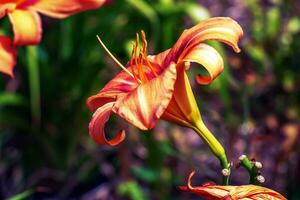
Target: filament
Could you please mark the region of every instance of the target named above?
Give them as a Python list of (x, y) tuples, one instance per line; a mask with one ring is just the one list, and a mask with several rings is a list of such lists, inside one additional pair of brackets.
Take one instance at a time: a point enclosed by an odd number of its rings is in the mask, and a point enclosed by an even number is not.
[(133, 78), (136, 79), (136, 77), (125, 67), (120, 63), (108, 49), (104, 44), (98, 35), (97, 34), (97, 38), (99, 42), (103, 48), (112, 60), (127, 73)]

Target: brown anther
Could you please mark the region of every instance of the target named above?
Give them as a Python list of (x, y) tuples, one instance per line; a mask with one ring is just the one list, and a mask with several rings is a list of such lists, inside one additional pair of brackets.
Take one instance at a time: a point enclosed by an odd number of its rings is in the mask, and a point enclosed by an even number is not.
[(145, 33), (142, 29), (141, 33), (142, 41), (143, 45), (142, 43), (142, 52), (146, 54), (147, 48), (147, 42)]
[(157, 75), (157, 74), (154, 69), (147, 56), (147, 47), (148, 43), (147, 45), (146, 35), (144, 31), (142, 29), (141, 34), (143, 44), (142, 49), (143, 59), (146, 61), (147, 65), (151, 71), (156, 77)]

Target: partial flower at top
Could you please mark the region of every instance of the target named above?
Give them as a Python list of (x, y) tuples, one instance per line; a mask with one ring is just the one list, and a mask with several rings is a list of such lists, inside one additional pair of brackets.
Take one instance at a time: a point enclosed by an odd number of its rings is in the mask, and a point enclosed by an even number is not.
[[(13, 44), (14, 46), (21, 45), (32, 45), (37, 44), (41, 41), (42, 28), (41, 19), (38, 13), (40, 13), (50, 17), (57, 18), (65, 18), (69, 16), (86, 10), (95, 9), (99, 7), (104, 4), (106, 0), (1, 0), (0, 5), (0, 19), (7, 15), (8, 15), (10, 22), (12, 23), (14, 35)], [(3, 39), (4, 36), (1, 36), (0, 43), (0, 56), (10, 54), (10, 59), (5, 59), (10, 61), (4, 63), (0, 61), (0, 71), (9, 75), (13, 77), (13, 68), (16, 62), (15, 57), (12, 53), (16, 51), (9, 51), (12, 50), (4, 47), (12, 46), (10, 39)]]
[(287, 199), (280, 194), (275, 191), (272, 190), (264, 187), (253, 185), (230, 186), (223, 186), (211, 184), (206, 184), (202, 186), (192, 186), (191, 180), (195, 172), (193, 171), (190, 175), (189, 177), (187, 186), (180, 186), (179, 189), (188, 192), (192, 193), (199, 196), (204, 197), (209, 200), (285, 200)]
[(196, 128), (202, 121), (186, 72), (189, 68), (192, 61), (203, 65), (209, 74), (209, 76), (198, 75), (196, 79), (199, 84), (208, 84), (214, 80), (223, 70), (223, 60), (216, 50), (203, 42), (207, 40), (218, 40), (230, 45), (236, 52), (240, 51), (237, 44), (243, 33), (240, 25), (230, 18), (222, 17), (217, 17), (206, 20), (191, 28), (183, 32), (183, 33), (173, 47), (157, 55), (151, 56), (147, 56), (147, 43), (144, 32), (142, 32), (142, 46), (138, 51), (139, 41), (138, 34), (133, 50), (131, 59), (127, 64), (126, 68), (122, 66), (123, 70), (100, 90), (97, 94), (92, 96), (87, 99), (87, 105), (90, 110), (94, 112), (92, 119), (89, 125), (89, 132), (91, 137), (99, 144), (118, 145), (124, 138), (126, 133), (122, 129), (112, 141), (107, 139), (104, 132), (104, 126), (112, 111), (120, 116), (141, 130), (147, 130), (153, 128), (160, 118), (174, 122), (180, 125), (192, 128)]

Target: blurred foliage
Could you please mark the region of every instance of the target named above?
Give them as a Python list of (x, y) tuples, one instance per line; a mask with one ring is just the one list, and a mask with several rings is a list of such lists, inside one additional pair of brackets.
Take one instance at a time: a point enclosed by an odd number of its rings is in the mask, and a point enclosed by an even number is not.
[[(267, 186), (284, 194), (290, 199), (300, 199), (300, 186), (299, 132), (300, 94), (299, 90), (300, 58), (300, 3), (296, 1), (271, 0), (267, 1), (250, 0), (244, 1), (227, 0), (223, 1), (161, 0), (115, 0), (97, 10), (81, 13), (64, 20), (56, 20), (43, 17), (43, 38), (40, 45), (32, 47), (19, 47), (18, 63), (15, 69), (16, 79), (11, 79), (3, 75), (0, 80), (0, 198), (20, 199), (30, 194), (32, 199), (54, 198), (59, 199), (71, 199), (77, 197), (84, 199), (164, 199), (193, 199), (193, 197), (176, 190), (176, 186), (185, 184), (185, 178), (191, 169), (196, 168), (200, 171), (197, 184), (210, 180), (219, 181), (217, 161), (211, 158), (210, 153), (193, 132), (162, 122), (154, 131), (142, 133), (129, 125), (127, 141), (115, 148), (95, 145), (88, 136), (87, 128), (91, 114), (85, 106), (86, 98), (100, 90), (111, 77), (120, 71), (106, 55), (98, 44), (95, 35), (99, 35), (108, 47), (124, 64), (128, 61), (131, 50), (131, 43), (137, 31), (144, 30), (148, 37), (149, 45), (148, 54), (155, 54), (171, 47), (183, 30), (211, 16), (230, 16), (239, 22), (245, 31), (245, 35), (241, 43), (242, 54), (235, 54), (220, 43), (211, 43), (221, 54), (224, 59), (225, 69), (221, 76), (208, 87), (194, 85), (194, 91), (204, 118), (210, 128), (221, 140), (233, 161), (244, 152), (263, 162)], [(119, 119), (113, 118), (108, 126), (111, 134), (126, 124)], [(0, 33), (11, 34), (11, 28), (6, 17), (0, 20)], [(240, 184), (244, 173), (239, 171), (232, 179), (233, 184)], [(202, 70), (195, 66), (190, 72), (191, 77)]]

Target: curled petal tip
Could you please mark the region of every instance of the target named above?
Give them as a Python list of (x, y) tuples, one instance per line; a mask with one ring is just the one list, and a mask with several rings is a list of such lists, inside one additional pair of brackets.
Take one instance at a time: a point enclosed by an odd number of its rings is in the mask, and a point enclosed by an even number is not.
[(36, 2), (30, 6), (30, 9), (37, 11), (41, 13), (50, 17), (57, 18), (65, 18), (69, 16), (83, 11), (96, 9), (102, 6), (106, 1), (107, 0), (50, 0), (52, 1), (46, 0), (41, 0)]
[(191, 170), (191, 174), (190, 172), (188, 179), (187, 186), (189, 190), (193, 190), (194, 188), (192, 185), (192, 179), (196, 172), (195, 171), (194, 169), (192, 172)]
[(111, 109), (114, 103), (115, 102), (109, 102), (98, 108), (93, 115), (91, 122), (89, 124), (89, 133), (92, 139), (99, 144), (104, 144), (112, 146), (118, 145), (120, 143), (125, 139), (125, 131), (123, 130), (119, 131), (115, 137), (109, 140), (106, 137), (104, 129), (105, 124), (108, 120), (111, 113)]
[(202, 65), (207, 72), (208, 75), (204, 75), (200, 74), (196, 76), (196, 81), (198, 84), (207, 85), (211, 83), (223, 70), (224, 66), (223, 60), (220, 54), (212, 47), (206, 44), (202, 43), (201, 43), (196, 46), (192, 46), (194, 47), (190, 49), (187, 49), (187, 54), (183, 57), (183, 61), (185, 61), (185, 63), (193, 62)]

